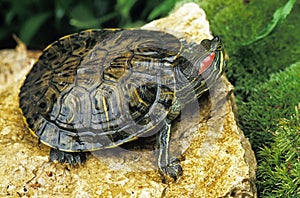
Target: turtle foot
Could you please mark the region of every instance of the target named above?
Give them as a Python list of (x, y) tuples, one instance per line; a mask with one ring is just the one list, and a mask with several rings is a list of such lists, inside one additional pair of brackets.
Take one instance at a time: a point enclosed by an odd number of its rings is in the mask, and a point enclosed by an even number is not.
[(161, 170), (160, 170), (163, 177), (163, 183), (166, 183), (171, 180), (176, 181), (182, 175), (183, 171), (183, 170), (180, 164), (180, 160), (176, 158), (176, 159), (171, 160), (170, 163), (163, 167), (161, 167)]
[(87, 159), (87, 153), (85, 152), (66, 152), (62, 151), (52, 148), (51, 147), (50, 154), (50, 160), (53, 162), (58, 162), (62, 164), (65, 163), (67, 163), (74, 166), (78, 164), (83, 164)]

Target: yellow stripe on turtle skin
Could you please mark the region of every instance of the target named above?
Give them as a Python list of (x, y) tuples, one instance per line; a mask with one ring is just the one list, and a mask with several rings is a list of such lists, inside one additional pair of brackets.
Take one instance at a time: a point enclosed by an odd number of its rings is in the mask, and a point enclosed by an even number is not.
[[(166, 127), (168, 127), (167, 132), (164, 132), (161, 131), (159, 135), (159, 144), (158, 142), (159, 148), (158, 161), (158, 165), (161, 172), (162, 171), (161, 162), (161, 160), (164, 160), (164, 165), (167, 166), (169, 162), (169, 146), (171, 130), (171, 125), (167, 123), (166, 122)], [(164, 143), (161, 142), (162, 138), (160, 137), (165, 133), (166, 133), (166, 138), (164, 139)], [(163, 156), (163, 152), (165, 152), (165, 156)], [(161, 147), (161, 145), (164, 145), (164, 148)], [(161, 158), (164, 157), (164, 159)], [(162, 130), (164, 130), (163, 128)]]
[(221, 73), (223, 70), (223, 68), (225, 64), (223, 63), (225, 62), (224, 59), (225, 54), (221, 51), (220, 52), (220, 62), (219, 66)]

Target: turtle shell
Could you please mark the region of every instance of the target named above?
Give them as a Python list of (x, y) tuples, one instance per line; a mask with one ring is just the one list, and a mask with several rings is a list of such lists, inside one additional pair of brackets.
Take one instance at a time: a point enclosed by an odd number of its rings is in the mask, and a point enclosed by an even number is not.
[(54, 148), (64, 151), (74, 152), (98, 150), (104, 148), (114, 147), (160, 129), (162, 122), (167, 116), (175, 97), (175, 78), (173, 68), (174, 63), (179, 55), (183, 45), (179, 39), (170, 34), (158, 31), (138, 30), (103, 29), (105, 30), (89, 30), (66, 36), (54, 42), (46, 48), (27, 76), (20, 92), (20, 107), (24, 115), (26, 122), (32, 133), (36, 135), (42, 142)]

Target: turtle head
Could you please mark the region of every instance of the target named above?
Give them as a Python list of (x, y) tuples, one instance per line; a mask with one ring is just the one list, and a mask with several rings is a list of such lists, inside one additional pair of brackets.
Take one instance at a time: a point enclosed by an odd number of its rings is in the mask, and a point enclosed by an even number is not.
[(199, 55), (198, 57), (193, 64), (195, 74), (194, 72), (193, 76), (195, 76), (195, 77), (192, 84), (194, 84), (194, 88), (196, 91), (197, 97), (198, 97), (204, 92), (212, 86), (222, 74), (224, 70), (225, 64), (225, 56), (223, 44), (220, 38), (216, 36), (213, 39), (209, 40), (210, 39), (205, 39), (201, 42), (200, 46), (203, 51), (200, 51)]
[[(181, 56), (178, 60), (177, 68), (177, 89), (181, 94), (184, 99), (187, 92), (183, 90), (189, 87), (195, 91), (197, 97), (201, 97), (202, 93), (208, 90), (216, 81), (222, 74), (224, 69), (225, 63), (225, 59), (223, 43), (219, 37), (215, 36), (212, 40), (206, 39), (202, 40), (200, 44), (193, 43), (184, 45)], [(195, 98), (190, 96), (189, 96), (189, 98)], [(185, 100), (188, 101), (188, 99)]]

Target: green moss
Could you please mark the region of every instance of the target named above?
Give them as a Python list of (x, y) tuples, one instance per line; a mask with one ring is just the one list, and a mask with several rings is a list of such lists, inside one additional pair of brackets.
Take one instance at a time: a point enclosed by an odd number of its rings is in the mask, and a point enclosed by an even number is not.
[(280, 119), (277, 127), (274, 134), (274, 143), (272, 143), (270, 147), (265, 147), (260, 151), (258, 155), (259, 156), (258, 177), (257, 175), (258, 180), (257, 184), (262, 197), (300, 197), (300, 160), (300, 114), (300, 102), (298, 107), (290, 119)]
[(300, 86), (300, 62), (292, 65), (285, 70), (276, 74), (272, 75), (269, 81), (258, 86), (256, 88), (248, 98), (250, 100), (247, 102), (240, 102), (241, 104), (239, 107), (239, 120), (243, 130), (250, 139), (252, 145), (256, 151), (263, 145), (268, 145), (270, 141), (271, 143), (273, 138), (270, 132), (274, 131), (279, 119), (291, 116), (295, 105), (299, 103), (300, 99), (300, 94), (299, 90)]
[[(255, 87), (251, 95), (248, 96), (249, 102), (240, 102), (239, 109), (239, 119), (242, 129), (250, 139), (252, 146), (256, 152), (258, 161), (257, 184), (260, 197), (296, 197), (300, 195), (299, 187), (300, 179), (300, 163), (299, 159), (300, 139), (299, 133), (300, 129), (300, 119), (298, 109), (295, 114), (294, 106), (300, 102), (300, 62), (292, 65), (283, 71), (276, 74), (271, 75), (270, 80)], [(290, 120), (282, 119), (292, 117)]]

